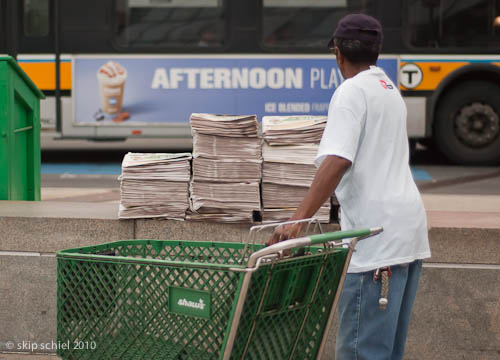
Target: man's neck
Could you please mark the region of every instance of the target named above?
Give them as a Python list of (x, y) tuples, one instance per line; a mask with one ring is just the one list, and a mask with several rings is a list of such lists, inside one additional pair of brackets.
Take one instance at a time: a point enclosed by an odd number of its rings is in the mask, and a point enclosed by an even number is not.
[(344, 77), (347, 79), (351, 78), (355, 76), (361, 72), (369, 69), (372, 64), (358, 64), (360, 65), (349, 64), (349, 65), (345, 70), (346, 73)]

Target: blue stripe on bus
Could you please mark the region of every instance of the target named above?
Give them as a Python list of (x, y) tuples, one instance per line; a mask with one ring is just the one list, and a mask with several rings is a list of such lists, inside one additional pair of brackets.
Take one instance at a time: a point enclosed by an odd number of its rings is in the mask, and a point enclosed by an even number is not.
[(53, 163), (42, 163), (41, 168), (41, 174), (76, 174), (78, 175), (83, 174), (115, 175), (121, 175), (121, 163)]
[[(114, 175), (121, 175), (121, 163), (47, 163), (43, 163), (41, 167), (41, 174), (74, 174), (76, 175), (85, 174)], [(431, 181), (432, 179), (429, 173), (425, 170), (412, 167), (411, 169), (413, 177), (415, 181)]]
[(412, 167), (411, 169), (413, 177), (415, 181), (432, 181), (432, 178), (429, 173), (425, 170)]

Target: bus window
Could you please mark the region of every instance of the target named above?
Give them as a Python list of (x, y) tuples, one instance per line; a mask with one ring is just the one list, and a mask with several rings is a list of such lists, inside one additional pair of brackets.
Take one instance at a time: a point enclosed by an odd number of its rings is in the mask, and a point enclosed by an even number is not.
[(407, 10), (408, 20), (406, 34), (409, 44), (415, 47), (440, 48), (500, 48), (500, 0), (414, 0), (408, 2)]
[(371, 13), (373, 9), (373, 0), (264, 0), (262, 31), (262, 43), (265, 48), (278, 48), (282, 47), (297, 48), (326, 49), (327, 43), (332, 34), (336, 24), (342, 17), (350, 13)]
[(226, 43), (226, 17), (224, 4), (226, 0), (118, 0), (116, 9), (117, 15), (116, 41), (119, 46), (127, 48), (152, 48), (221, 47)]
[(49, 0), (24, 0), (24, 11), (23, 16), (24, 32), (24, 36), (29, 37), (46, 37), (49, 33)]

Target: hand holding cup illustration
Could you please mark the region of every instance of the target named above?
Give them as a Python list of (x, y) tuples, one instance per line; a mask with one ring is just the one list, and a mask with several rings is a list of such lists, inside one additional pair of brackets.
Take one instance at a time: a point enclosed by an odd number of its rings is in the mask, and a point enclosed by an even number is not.
[(127, 73), (126, 69), (116, 62), (112, 61), (109, 61), (100, 67), (97, 73), (101, 103), (101, 108), (103, 112), (109, 115), (114, 116), (118, 115), (122, 110), (125, 81), (127, 77)]

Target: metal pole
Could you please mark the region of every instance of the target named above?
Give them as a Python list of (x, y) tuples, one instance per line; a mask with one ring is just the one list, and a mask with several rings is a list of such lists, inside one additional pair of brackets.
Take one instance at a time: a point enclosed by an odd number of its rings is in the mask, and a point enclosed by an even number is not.
[(55, 93), (56, 115), (56, 131), (61, 133), (62, 129), (61, 103), (60, 82), (60, 24), (60, 5), (59, 0), (54, 0), (54, 40), (55, 62)]
[(19, 28), (18, 23), (18, 9), (20, 5), (19, 1), (11, 0), (6, 0), (6, 12), (5, 17), (6, 27), (6, 50), (8, 54), (17, 60), (18, 50), (18, 32)]

